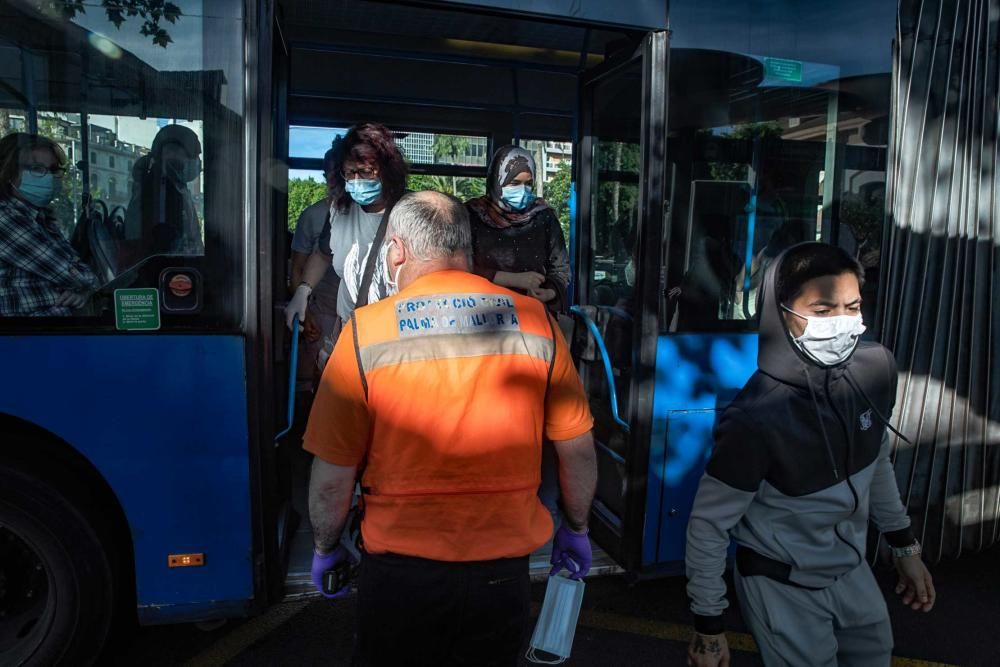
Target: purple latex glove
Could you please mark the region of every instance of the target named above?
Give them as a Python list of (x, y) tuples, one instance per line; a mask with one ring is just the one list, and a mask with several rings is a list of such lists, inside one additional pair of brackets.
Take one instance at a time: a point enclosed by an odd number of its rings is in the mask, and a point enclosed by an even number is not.
[(570, 572), (570, 578), (578, 581), (588, 574), (592, 564), (592, 550), (588, 535), (589, 531), (576, 532), (563, 523), (555, 534), (550, 562), (554, 566), (550, 572), (550, 576), (554, 575), (564, 567)]
[(349, 590), (349, 586), (345, 586), (340, 590), (333, 594), (329, 594), (324, 591), (323, 584), (323, 576), (325, 572), (333, 568), (340, 563), (350, 563), (351, 559), (349, 554), (342, 546), (338, 545), (333, 551), (325, 555), (320, 555), (314, 551), (311, 570), (311, 579), (314, 585), (321, 595), (329, 599), (335, 599), (343, 596), (347, 594)]

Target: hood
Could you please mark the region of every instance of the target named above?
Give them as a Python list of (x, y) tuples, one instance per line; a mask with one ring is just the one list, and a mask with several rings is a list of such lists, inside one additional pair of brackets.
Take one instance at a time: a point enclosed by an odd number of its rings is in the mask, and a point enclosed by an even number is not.
[[(802, 388), (807, 388), (806, 373), (815, 381), (823, 377), (828, 368), (819, 366), (802, 352), (794, 342), (785, 324), (784, 313), (777, 299), (776, 285), (780, 267), (788, 253), (793, 249), (808, 245), (821, 245), (810, 243), (793, 246), (785, 250), (768, 266), (758, 297), (759, 328), (758, 368), (762, 372), (780, 382)], [(849, 362), (854, 353), (847, 360), (835, 368), (841, 368)]]

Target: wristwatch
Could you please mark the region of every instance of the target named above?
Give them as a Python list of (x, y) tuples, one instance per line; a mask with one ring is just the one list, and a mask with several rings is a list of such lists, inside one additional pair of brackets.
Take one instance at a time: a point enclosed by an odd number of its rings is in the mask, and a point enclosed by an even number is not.
[(895, 558), (901, 558), (913, 556), (920, 556), (922, 553), (922, 548), (919, 542), (915, 540), (912, 544), (907, 546), (898, 548), (896, 547), (891, 547), (892, 556)]

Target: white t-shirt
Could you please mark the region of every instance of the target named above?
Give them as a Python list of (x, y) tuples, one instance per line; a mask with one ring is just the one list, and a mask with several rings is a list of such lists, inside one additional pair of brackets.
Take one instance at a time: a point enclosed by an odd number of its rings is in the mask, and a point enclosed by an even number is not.
[[(332, 208), (328, 237), (329, 249), (333, 256), (333, 268), (341, 278), (337, 306), (338, 315), (345, 321), (349, 319), (354, 309), (370, 249), (384, 213), (366, 213), (361, 206), (352, 201), (350, 209), (344, 214)], [(378, 253), (368, 295), (368, 303), (375, 303), (388, 295), (384, 269), (386, 250), (384, 244)], [(322, 244), (327, 237), (325, 229), (321, 241)]]
[[(299, 217), (291, 245), (293, 251), (307, 255), (315, 251), (321, 238), (329, 209), (328, 201), (324, 198), (305, 209)], [(331, 266), (320, 282), (315, 287), (312, 297), (314, 305), (323, 313), (329, 311), (331, 315), (336, 311), (337, 305), (339, 278)]]

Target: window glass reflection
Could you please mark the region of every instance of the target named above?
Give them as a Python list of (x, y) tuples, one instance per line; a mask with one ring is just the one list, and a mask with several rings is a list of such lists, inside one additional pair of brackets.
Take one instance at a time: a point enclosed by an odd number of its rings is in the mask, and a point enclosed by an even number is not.
[(822, 240), (841, 245), (860, 259), (870, 279), (864, 293), (866, 320), (873, 321), (881, 249), (894, 4), (886, 2), (867, 3), (851, 0), (831, 6), (816, 6), (784, 0), (756, 0), (746, 3), (680, 1), (671, 4), (670, 98), (668, 156), (673, 171), (672, 220), (668, 283), (661, 320), (666, 331), (737, 331), (754, 329), (759, 286), (766, 268), (782, 250), (805, 240)]
[[(154, 5), (140, 2), (128, 13), (114, 3), (14, 1), (0, 7), (0, 136), (20, 135), (51, 139), (65, 156), (65, 170), (52, 198), (28, 217), (41, 216), (71, 251), (64, 259), (69, 266), (81, 261), (96, 277), (96, 287), (74, 288), (86, 297), (49, 312), (0, 312), (0, 316), (41, 315), (112, 316), (111, 289), (118, 287), (157, 287), (161, 271), (168, 265), (188, 266), (206, 276), (205, 285), (219, 291), (210, 301), (216, 314), (237, 317), (243, 280), (238, 271), (243, 223), (242, 180), (242, 112), (243, 106), (242, 3), (234, 0), (182, 0)], [(33, 273), (30, 281), (43, 290), (65, 292), (66, 278), (49, 280)], [(0, 258), (0, 276), (16, 260)]]

